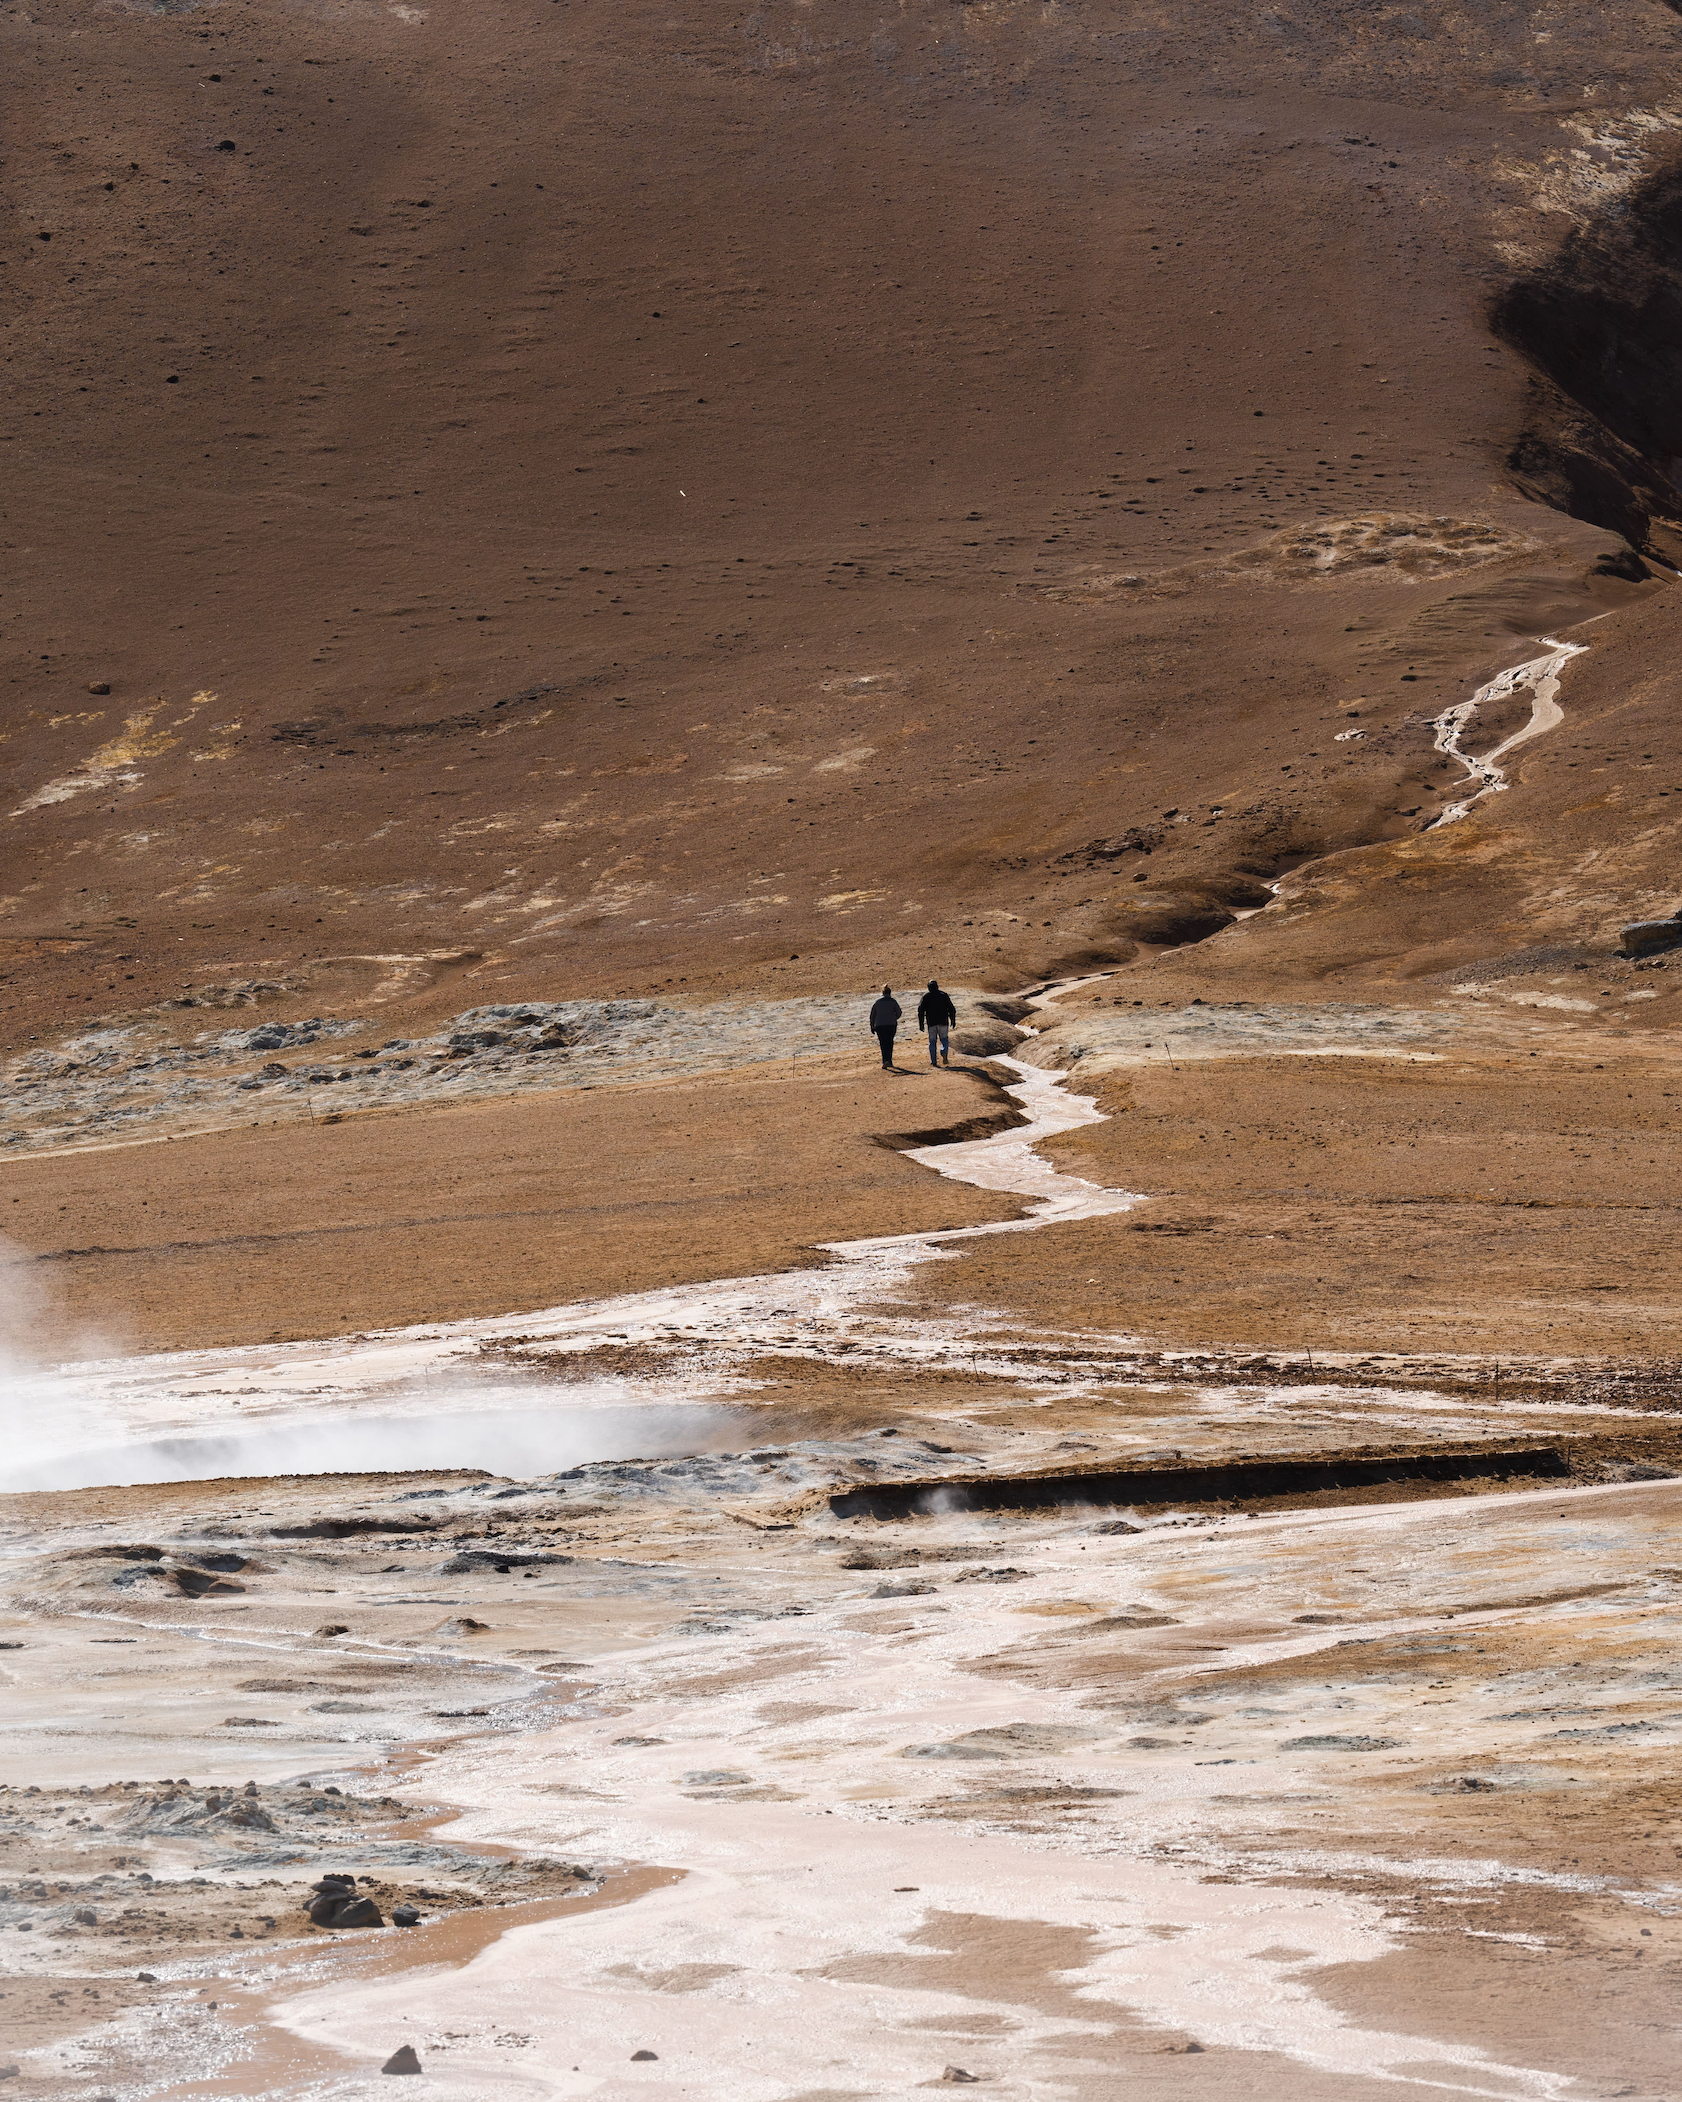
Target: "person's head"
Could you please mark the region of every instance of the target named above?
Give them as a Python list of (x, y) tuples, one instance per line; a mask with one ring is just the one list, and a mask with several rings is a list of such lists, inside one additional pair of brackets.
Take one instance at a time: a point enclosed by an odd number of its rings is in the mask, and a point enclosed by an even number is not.
[(932, 978), (928, 983), (928, 990), (933, 991), (939, 990), (938, 981)]
[(882, 991), (884, 997), (891, 997), (891, 987), (885, 984)]

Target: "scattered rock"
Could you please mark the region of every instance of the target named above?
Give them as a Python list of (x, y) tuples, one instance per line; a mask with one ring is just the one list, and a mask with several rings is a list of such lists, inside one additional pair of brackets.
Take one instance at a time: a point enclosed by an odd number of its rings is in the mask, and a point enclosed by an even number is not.
[(158, 1982), (155, 1974), (142, 1970), (136, 1974), (137, 1982), (150, 1983)]
[(887, 1583), (878, 1585), (869, 1595), (874, 1599), (890, 1599), (932, 1594), (937, 1587), (927, 1582), (911, 1582), (899, 1584)]
[(457, 1636), (489, 1631), (489, 1625), (469, 1616), (463, 1616), (446, 1621), (434, 1630), (434, 1634), (441, 1636)]
[(441, 1565), (439, 1575), (465, 1574), (489, 1571), (508, 1573), (512, 1570), (540, 1566), (570, 1564), (576, 1559), (572, 1555), (537, 1552), (511, 1552), (497, 1553), (485, 1550), (471, 1549), (460, 1552)]
[(333, 1638), (350, 1633), (349, 1625), (337, 1623), (324, 1623), (314, 1631), (316, 1636), (320, 1638)]
[(1118, 1518), (1100, 1522), (1091, 1528), (1092, 1533), (1100, 1535), (1135, 1534), (1148, 1530), (1142, 1522), (1126, 1518)]
[(102, 680), (89, 681), (87, 689), (90, 694), (100, 696), (108, 695), (111, 691), (110, 682)]
[(1676, 1469), (1646, 1461), (1633, 1460), (1629, 1461), (1610, 1461), (1602, 1464), (1601, 1477), (1609, 1481), (1628, 1482), (1667, 1480), (1676, 1478)]
[(1377, 1737), (1360, 1734), (1318, 1734), (1286, 1740), (1280, 1748), (1287, 1751), (1304, 1750), (1322, 1750), (1364, 1751), (1397, 1748), (1402, 1741), (1389, 1737)]
[(631, 2054), (631, 2062), (648, 2062), (657, 2060), (657, 2054), (650, 2050), (640, 2049)]
[(697, 1770), (684, 1774), (681, 1778), (682, 1785), (693, 1787), (723, 1787), (751, 1785), (751, 1776), (731, 1770)]
[(229, 1716), (224, 1718), (224, 1727), (237, 1728), (255, 1728), (280, 1727), (279, 1722), (270, 1719), (253, 1717)]
[(402, 1903), (393, 1907), (391, 1915), (392, 1924), (401, 1928), (412, 1928), (421, 1922), (422, 1915), (416, 1907), (407, 1903)]
[(950, 2084), (979, 2084), (980, 2077), (964, 2069), (949, 2064), (944, 2068), (940, 2077), (943, 2082)]
[(395, 2075), (420, 2075), (423, 2070), (417, 2054), (411, 2045), (404, 2044), (381, 2067), (382, 2074)]
[(972, 1569), (961, 1572), (954, 1581), (958, 1583), (978, 1582), (993, 1583), (1010, 1583), (1028, 1578), (1033, 1573), (1024, 1569), (1011, 1566)]
[(72, 1916), (75, 1924), (91, 1927), (98, 1925), (98, 1915), (92, 1908), (84, 1906), (76, 1909)]

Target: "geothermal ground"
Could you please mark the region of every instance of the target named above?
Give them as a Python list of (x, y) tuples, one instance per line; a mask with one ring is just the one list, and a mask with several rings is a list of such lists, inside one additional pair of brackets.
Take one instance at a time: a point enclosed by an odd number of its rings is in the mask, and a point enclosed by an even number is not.
[[(847, 2102), (978, 2083), (1018, 2102), (1376, 2102), (1395, 2093), (1674, 2102), (1682, 1957), (1682, 1300), (1682, 918), (1682, 498), (1682, 20), (1672, 5), (1152, 6), (1141, 0), (769, 0), (741, 12), (568, 0), (37, 0), (0, 10), (13, 96), (3, 215), (5, 581), (0, 616), (0, 2093), (23, 2102), (350, 2102), (410, 2076), (443, 2102), (659, 2096)], [(911, 1015), (934, 974), (958, 1003), (951, 1065), (931, 1065)], [(864, 1028), (884, 982), (910, 1011), (889, 1073)]]

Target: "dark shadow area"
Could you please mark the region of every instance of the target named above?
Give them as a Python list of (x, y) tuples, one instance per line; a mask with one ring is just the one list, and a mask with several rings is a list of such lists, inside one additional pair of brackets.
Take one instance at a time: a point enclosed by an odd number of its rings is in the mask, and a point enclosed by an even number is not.
[[(1652, 176), (1570, 235), (1552, 261), (1512, 282), (1497, 299), (1491, 316), (1494, 329), (1552, 382), (1560, 397), (1546, 404), (1512, 449), (1508, 463), (1528, 495), (1647, 547), (1656, 521), (1673, 521), (1682, 505), (1675, 478), (1682, 455), (1682, 161)], [(1658, 550), (1674, 561), (1674, 543)]]
[(1566, 1458), (1552, 1446), (1532, 1446), (1357, 1454), (1245, 1460), (1200, 1466), (1142, 1467), (873, 1484), (833, 1494), (829, 1506), (838, 1517), (896, 1518), (976, 1510), (1117, 1505), (1142, 1506), (1251, 1500), (1343, 1489), (1523, 1477), (1562, 1478), (1570, 1472)]

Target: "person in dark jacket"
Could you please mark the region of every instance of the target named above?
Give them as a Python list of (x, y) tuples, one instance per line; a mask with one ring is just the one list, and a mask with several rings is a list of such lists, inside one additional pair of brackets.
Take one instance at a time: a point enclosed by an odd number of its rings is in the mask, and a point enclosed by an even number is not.
[(931, 980), (919, 1004), (917, 1017), (918, 1027), (927, 1029), (930, 1065), (936, 1064), (937, 1042), (941, 1064), (949, 1064), (949, 1029), (956, 1021), (955, 1005), (949, 995), (940, 988), (936, 980)]
[(880, 1043), (883, 1070), (894, 1070), (893, 1059), (894, 1040), (902, 1010), (892, 995), (891, 987), (884, 985), (881, 997), (873, 1003), (869, 1017), (869, 1027)]

